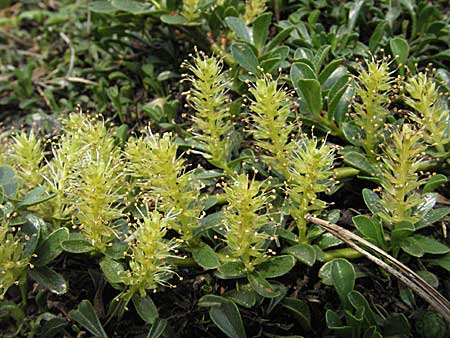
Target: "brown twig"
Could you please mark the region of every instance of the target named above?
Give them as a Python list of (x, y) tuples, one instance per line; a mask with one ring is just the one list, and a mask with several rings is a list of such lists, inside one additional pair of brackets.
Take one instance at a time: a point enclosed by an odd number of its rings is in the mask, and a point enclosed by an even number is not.
[[(428, 283), (408, 267), (375, 245), (369, 242), (357, 235), (337, 225), (307, 214), (304, 220), (319, 225), (373, 262), (388, 272), (396, 277), (415, 292), (427, 302), (450, 323), (450, 302)], [(354, 242), (359, 243), (374, 251), (387, 261), (394, 266), (389, 265), (384, 261), (370, 253)]]

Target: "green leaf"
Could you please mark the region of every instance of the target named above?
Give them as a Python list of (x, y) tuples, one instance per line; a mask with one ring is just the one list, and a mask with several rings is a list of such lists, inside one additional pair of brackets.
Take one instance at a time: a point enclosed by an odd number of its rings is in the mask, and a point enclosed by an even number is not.
[(68, 287), (66, 282), (62, 276), (58, 273), (51, 269), (45, 266), (37, 267), (33, 269), (29, 269), (29, 274), (31, 278), (37, 282), (44, 288), (46, 288), (52, 292), (58, 294), (63, 294), (67, 292)]
[(214, 269), (220, 266), (220, 262), (218, 257), (214, 250), (209, 246), (206, 244), (202, 243), (199, 247), (192, 248), (192, 254), (194, 259), (197, 263), (198, 264), (206, 270), (210, 269)]
[(421, 245), (419, 244), (417, 240), (412, 237), (407, 237), (400, 242), (400, 246), (402, 250), (411, 255), (415, 257), (421, 257), (424, 255), (424, 251)]
[(311, 330), (311, 316), (309, 308), (306, 302), (296, 298), (288, 297), (283, 300), (281, 304), (294, 315), (297, 320), (304, 330)]
[(227, 262), (220, 266), (216, 274), (218, 278), (224, 279), (228, 279), (244, 277), (246, 273), (246, 271), (244, 265), (240, 262)]
[(152, 10), (152, 5), (149, 4), (151, 3), (146, 3), (130, 0), (112, 0), (111, 2), (112, 6), (119, 10), (130, 13), (135, 15), (142, 14), (143, 14)]
[(257, 57), (252, 49), (247, 44), (241, 43), (236, 43), (231, 46), (231, 52), (233, 57), (240, 66), (254, 74), (258, 74), (258, 61)]
[(55, 317), (45, 322), (45, 323), (42, 327), (39, 333), (40, 338), (41, 337), (50, 338), (56, 337), (54, 336), (62, 337), (64, 336), (64, 332), (63, 330), (68, 324), (66, 320), (62, 318), (56, 317)]
[(387, 212), (383, 206), (381, 205), (381, 201), (379, 197), (376, 193), (369, 189), (365, 188), (362, 192), (365, 203), (371, 212), (375, 215), (386, 214)]
[(17, 204), (17, 208), (26, 208), (46, 201), (54, 197), (56, 195), (54, 194), (46, 194), (45, 191), (45, 187), (41, 186), (38, 187), (33, 189), (25, 194), (24, 198)]
[(299, 80), (304, 79), (316, 79), (316, 76), (314, 71), (307, 63), (301, 62), (297, 62), (293, 64), (292, 65), (290, 71), (290, 79), (295, 89), (300, 96), (302, 93), (299, 88), (297, 84), (298, 84)]
[(89, 10), (96, 13), (108, 14), (112, 14), (116, 12), (117, 10), (111, 3), (110, 1), (94, 1), (89, 4)]
[(2, 189), (4, 194), (8, 197), (13, 197), (16, 195), (17, 191), (18, 181), (14, 171), (11, 167), (7, 166), (1, 166), (0, 169), (0, 186)]
[(363, 172), (370, 175), (374, 175), (378, 173), (378, 171), (370, 162), (365, 155), (357, 152), (351, 151), (349, 151), (344, 153), (344, 163), (345, 163), (353, 167), (358, 169)]
[(267, 298), (272, 298), (276, 297), (280, 295), (280, 292), (274, 289), (268, 281), (264, 278), (257, 272), (254, 272), (247, 275), (248, 279), (253, 289), (254, 290), (260, 295)]
[(328, 79), (333, 72), (342, 64), (344, 60), (341, 57), (340, 59), (336, 59), (330, 62), (323, 70), (319, 75), (318, 78), (319, 82), (323, 85)]
[(108, 281), (109, 283), (113, 284), (122, 283), (122, 279), (121, 274), (125, 271), (123, 265), (115, 260), (107, 256), (101, 259), (99, 264), (102, 271), (105, 277)]
[(372, 34), (369, 40), (369, 49), (374, 53), (379, 46), (379, 44), (384, 35), (385, 31), (385, 22), (380, 22), (375, 29)]
[(152, 300), (149, 296), (143, 297), (137, 294), (136, 294), (132, 296), (132, 301), (139, 316), (146, 322), (150, 324), (153, 324), (159, 316), (158, 310), (156, 306)]
[(92, 245), (84, 236), (79, 233), (70, 233), (69, 238), (69, 239), (62, 242), (61, 245), (64, 250), (64, 251), (72, 253), (85, 253), (93, 251), (95, 249)]
[(161, 21), (167, 24), (172, 25), (184, 25), (190, 22), (186, 18), (185, 17), (178, 15), (161, 15), (160, 18)]
[(355, 124), (351, 122), (346, 122), (342, 123), (342, 132), (345, 137), (352, 145), (361, 146), (362, 132), (360, 128)]
[(259, 50), (261, 50), (266, 42), (269, 32), (269, 27), (271, 23), (272, 15), (272, 13), (264, 13), (256, 18), (253, 24), (253, 39), (255, 47)]
[(277, 256), (271, 258), (257, 266), (257, 270), (263, 278), (273, 278), (285, 275), (287, 273), (295, 266), (295, 258), (289, 255), (283, 255)]
[(238, 17), (231, 16), (225, 18), (225, 21), (227, 25), (235, 34), (238, 38), (247, 42), (251, 43), (251, 39), (248, 27), (247, 28), (243, 20)]
[(347, 295), (354, 289), (355, 282), (356, 278), (356, 274), (353, 265), (345, 259), (341, 258), (338, 258), (331, 261), (331, 277), (332, 283), (338, 294), (341, 301), (344, 305), (349, 303)]
[(352, 306), (356, 309), (364, 308), (364, 320), (368, 326), (373, 326), (377, 325), (377, 319), (375, 314), (367, 300), (360, 292), (353, 290), (348, 295), (348, 299)]
[(442, 243), (432, 238), (421, 235), (414, 235), (413, 237), (425, 253), (436, 254), (445, 254), (449, 252), (450, 252), (450, 248), (445, 245)]
[(283, 250), (283, 253), (286, 253), (291, 255), (301, 262), (309, 266), (313, 266), (316, 260), (316, 251), (312, 245), (301, 243), (287, 248)]
[(22, 225), (21, 230), (19, 234), (23, 241), (25, 242), (24, 247), (24, 253), (27, 257), (32, 255), (35, 251), (39, 242), (41, 229), (45, 227), (44, 221), (39, 217), (33, 214), (29, 214), (25, 216), (26, 222)]
[(147, 336), (147, 338), (158, 338), (162, 336), (167, 327), (168, 323), (169, 322), (165, 319), (161, 319), (157, 318), (151, 328)]
[(386, 249), (386, 244), (382, 225), (378, 220), (361, 215), (359, 215), (352, 218), (353, 222), (358, 230), (363, 236), (367, 240), (372, 243), (378, 246), (384, 250)]
[(298, 82), (298, 86), (303, 98), (304, 98), (307, 108), (311, 114), (317, 116), (321, 116), (322, 108), (323, 105), (321, 89), (319, 81), (314, 79), (300, 79)]
[(266, 50), (269, 51), (273, 49), (284, 40), (290, 36), (291, 31), (295, 29), (295, 26), (291, 26), (289, 27), (288, 27), (279, 32), (276, 36), (269, 40), (271, 41), (266, 45)]
[(443, 208), (439, 208), (430, 210), (428, 213), (423, 216), (421, 220), (414, 225), (416, 230), (418, 230), (430, 225), (440, 220), (449, 214), (450, 214), (450, 209), (449, 207), (445, 207)]
[(107, 338), (108, 337), (102, 326), (92, 305), (88, 300), (83, 300), (76, 309), (69, 312), (69, 317), (79, 323), (82, 327), (86, 329), (92, 334), (96, 337)]
[(440, 186), (446, 183), (448, 180), (446, 176), (442, 174), (437, 174), (428, 179), (427, 183), (423, 186), (423, 191), (424, 193), (433, 192)]
[(33, 265), (38, 266), (46, 265), (53, 260), (63, 252), (61, 245), (61, 243), (69, 238), (69, 232), (67, 228), (59, 228), (53, 232), (39, 245), (35, 251), (37, 258), (32, 261)]
[(327, 57), (331, 49), (331, 46), (329, 45), (324, 45), (319, 48), (319, 50), (315, 53), (314, 60), (314, 64), (316, 72), (318, 72), (322, 66), (322, 65)]
[(394, 38), (390, 40), (390, 45), (391, 51), (393, 55), (396, 59), (397, 64), (400, 65), (405, 65), (406, 62), (409, 54), (409, 47), (408, 43), (405, 39), (398, 37)]
[(234, 289), (226, 293), (225, 296), (230, 299), (234, 302), (241, 306), (243, 306), (247, 308), (252, 308), (256, 303), (258, 295), (257, 294), (249, 285), (244, 285), (237, 288), (239, 289)]
[(211, 319), (214, 323), (227, 337), (234, 338), (245, 338), (246, 335), (241, 316), (237, 307), (232, 301), (226, 300), (219, 306), (215, 307), (211, 307), (209, 312)]
[(439, 258), (433, 259), (428, 260), (431, 264), (439, 266), (445, 269), (450, 272), (450, 254), (446, 254)]

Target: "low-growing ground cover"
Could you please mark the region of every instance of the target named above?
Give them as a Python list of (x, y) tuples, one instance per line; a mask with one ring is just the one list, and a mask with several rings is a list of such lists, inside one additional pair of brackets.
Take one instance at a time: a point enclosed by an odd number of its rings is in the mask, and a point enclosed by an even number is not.
[(124, 0), (20, 2), (0, 1), (0, 236), (0, 336), (9, 337), (449, 337), (450, 327), (450, 249), (447, 228), (450, 212), (448, 186), (450, 155), (449, 67), (450, 17), (445, 1), (216, 1), (146, 1)]

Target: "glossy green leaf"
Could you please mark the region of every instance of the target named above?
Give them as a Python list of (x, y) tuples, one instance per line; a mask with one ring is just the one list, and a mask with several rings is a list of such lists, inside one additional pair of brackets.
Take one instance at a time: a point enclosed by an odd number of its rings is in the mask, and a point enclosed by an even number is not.
[(400, 244), (401, 249), (410, 255), (416, 257), (422, 257), (425, 253), (422, 247), (418, 242), (417, 240), (412, 237), (408, 237), (404, 239), (403, 239)]
[(240, 262), (228, 262), (223, 264), (219, 267), (216, 275), (220, 278), (223, 279), (227, 279), (243, 277), (245, 276), (246, 272), (244, 265)]
[(283, 307), (293, 314), (303, 329), (307, 330), (311, 330), (311, 314), (307, 303), (299, 299), (291, 297), (286, 297), (282, 302)]
[(261, 50), (266, 42), (269, 32), (269, 27), (271, 23), (272, 15), (272, 13), (263, 13), (262, 15), (258, 16), (255, 20), (253, 24), (253, 37), (254, 45), (255, 45), (257, 49)]
[(299, 261), (309, 266), (313, 266), (316, 260), (316, 250), (311, 245), (303, 243), (299, 243), (301, 244), (294, 245), (287, 248), (282, 251), (293, 256)]
[(428, 260), (431, 264), (439, 266), (445, 269), (450, 272), (450, 254), (446, 254), (442, 256), (441, 257)]
[(199, 306), (209, 306), (211, 307), (209, 312), (211, 319), (214, 323), (227, 337), (232, 338), (245, 338), (246, 335), (241, 316), (237, 307), (232, 301), (223, 297), (212, 295), (206, 295), (199, 300)]
[(316, 79), (316, 76), (314, 70), (307, 63), (301, 62), (297, 62), (293, 64), (292, 65), (290, 71), (290, 79), (298, 93), (300, 90), (300, 88), (294, 84), (298, 84), (298, 81), (302, 79)]
[(430, 210), (426, 215), (422, 216), (421, 220), (415, 224), (415, 229), (418, 230), (428, 226), (434, 223), (439, 221), (450, 213), (450, 209), (449, 207), (445, 207), (443, 208), (439, 208)]
[(319, 116), (321, 115), (323, 103), (322, 100), (322, 96), (320, 84), (318, 80), (312, 79), (300, 79), (298, 82), (298, 87), (305, 101), (307, 108), (312, 115)]
[(25, 217), (26, 221), (21, 227), (21, 231), (19, 234), (22, 239), (24, 243), (24, 254), (27, 256), (31, 256), (35, 251), (39, 242), (41, 229), (45, 227), (44, 221), (39, 217), (33, 214), (27, 214)]
[(350, 262), (342, 258), (338, 258), (331, 261), (331, 277), (332, 283), (338, 294), (341, 301), (344, 305), (348, 304), (348, 300), (347, 296), (354, 288), (356, 278), (356, 274), (353, 266)]
[(77, 309), (73, 310), (69, 312), (69, 317), (79, 323), (82, 327), (86, 329), (92, 334), (96, 337), (109, 338), (104, 330), (92, 305), (88, 300), (84, 300), (78, 305)]
[(275, 46), (276, 46), (289, 37), (290, 33), (295, 29), (295, 26), (292, 26), (285, 28), (281, 31), (274, 37), (269, 41), (265, 49), (269, 51), (275, 48)]
[(52, 194), (47, 194), (45, 191), (45, 187), (41, 186), (39, 186), (26, 193), (23, 199), (16, 204), (17, 208), (26, 208), (46, 201), (50, 199), (56, 195)]
[(437, 174), (433, 176), (432, 176), (428, 179), (426, 184), (423, 187), (423, 191), (424, 193), (433, 192), (440, 186), (446, 183), (448, 180), (446, 176), (442, 174)]
[(384, 35), (385, 31), (385, 22), (380, 22), (376, 27), (371, 36), (369, 40), (369, 49), (373, 52), (374, 52), (379, 48), (379, 44)]
[(366, 325), (371, 326), (377, 325), (377, 317), (375, 313), (372, 309), (368, 301), (367, 300), (360, 292), (353, 290), (347, 295), (348, 299), (352, 306), (356, 309), (363, 308), (364, 310), (364, 318)]
[(408, 42), (404, 39), (400, 37), (396, 37), (390, 40), (390, 45), (391, 51), (396, 60), (396, 62), (400, 65), (405, 65), (406, 62), (409, 55), (409, 47)]
[(248, 308), (252, 308), (256, 303), (258, 295), (256, 293), (249, 285), (243, 285), (245, 286), (241, 286), (237, 289), (232, 290), (226, 293), (225, 296), (233, 301), (239, 305)]
[(225, 21), (228, 26), (235, 34), (238, 38), (247, 42), (251, 42), (251, 39), (248, 27), (245, 24), (243, 20), (238, 17), (231, 16), (226, 18), (225, 17)]
[(147, 336), (147, 338), (158, 338), (162, 336), (167, 327), (168, 323), (169, 322), (165, 319), (161, 319), (157, 318), (153, 324)]
[(405, 336), (410, 336), (411, 332), (411, 327), (407, 318), (404, 314), (400, 313), (392, 314), (387, 317), (384, 321), (383, 331), (384, 337)]
[(45, 266), (38, 267), (29, 270), (29, 274), (31, 278), (37, 282), (40, 286), (49, 290), (54, 293), (58, 294), (62, 294), (66, 293), (68, 288), (67, 284), (62, 275), (51, 269)]
[(136, 311), (142, 319), (146, 322), (150, 324), (153, 324), (158, 317), (159, 319), (159, 315), (157, 307), (149, 296), (141, 297), (140, 295), (136, 294), (132, 297), (132, 301), (136, 310)]
[[(332, 61), (331, 61), (320, 73), (318, 77), (319, 82), (323, 85), (328, 81), (330, 77), (340, 66), (343, 62), (343, 59), (336, 59)], [(324, 86), (327, 87), (331, 87), (329, 86)]]
[(122, 278), (122, 274), (125, 270), (122, 264), (119, 262), (107, 256), (100, 260), (100, 267), (105, 277), (108, 281), (109, 283), (114, 284), (120, 283), (123, 281)]
[(254, 272), (247, 275), (248, 279), (253, 289), (254, 290), (260, 295), (267, 298), (272, 298), (276, 297), (280, 295), (280, 292), (274, 289), (268, 281), (257, 272)]
[(79, 233), (70, 233), (69, 238), (69, 239), (62, 242), (61, 245), (64, 250), (64, 251), (72, 253), (85, 253), (93, 251), (95, 249), (89, 241), (83, 236)]
[(161, 15), (160, 19), (163, 22), (170, 25), (184, 25), (190, 22), (184, 17), (179, 15)]
[(414, 235), (413, 237), (418, 243), (422, 249), (425, 253), (436, 254), (445, 254), (449, 252), (450, 252), (450, 248), (441, 242), (429, 237), (421, 235)]
[(365, 203), (371, 212), (375, 215), (386, 214), (387, 212), (383, 206), (381, 204), (379, 196), (376, 193), (369, 189), (365, 188), (362, 192)]
[(112, 14), (116, 12), (117, 10), (111, 3), (110, 1), (94, 1), (90, 3), (89, 4), (89, 10), (96, 13), (108, 14)]
[(132, 0), (112, 0), (111, 2), (112, 6), (119, 10), (130, 13), (135, 15), (142, 14), (146, 13), (152, 9), (152, 7), (150, 3), (145, 3)]
[(67, 228), (59, 228), (50, 234), (37, 248), (35, 252), (37, 256), (32, 262), (34, 266), (41, 266), (47, 264), (53, 260), (63, 252), (63, 247), (62, 249), (61, 243), (69, 238), (69, 232)]
[(236, 43), (231, 46), (231, 52), (233, 57), (240, 66), (254, 74), (258, 74), (258, 60), (253, 50), (247, 45), (243, 43)]
[(367, 240), (385, 250), (386, 246), (385, 237), (384, 238), (383, 228), (380, 222), (375, 219), (367, 217), (368, 216), (359, 215), (352, 218), (353, 222), (358, 230), (363, 236)]
[(345, 137), (350, 144), (357, 146), (361, 146), (362, 132), (360, 128), (356, 125), (353, 123), (349, 122), (346, 122), (342, 123), (342, 132)]
[(208, 269), (214, 269), (220, 266), (220, 262), (218, 257), (214, 250), (209, 246), (203, 243), (202, 245), (198, 247), (192, 248), (192, 254), (195, 261), (202, 267), (207, 270)]
[(282, 276), (289, 272), (295, 265), (295, 258), (289, 255), (283, 255), (277, 256), (271, 258), (257, 266), (257, 270), (263, 278), (273, 278)]
[(358, 152), (350, 151), (349, 151), (344, 153), (344, 163), (356, 168), (365, 173), (370, 175), (374, 174), (373, 175), (377, 174), (378, 170), (373, 166), (364, 154)]
[(0, 169), (0, 186), (4, 194), (8, 197), (13, 197), (15, 196), (17, 191), (18, 181), (14, 171), (11, 167), (7, 166), (1, 166)]

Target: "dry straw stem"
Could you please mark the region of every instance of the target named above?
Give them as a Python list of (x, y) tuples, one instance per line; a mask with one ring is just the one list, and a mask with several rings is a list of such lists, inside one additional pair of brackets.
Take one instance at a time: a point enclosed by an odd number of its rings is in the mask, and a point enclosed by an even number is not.
[[(450, 302), (428, 283), (408, 267), (378, 247), (349, 231), (337, 225), (308, 214), (304, 217), (306, 221), (319, 225), (354, 249), (385, 270), (396, 277), (420, 296), (427, 302), (450, 323)], [(393, 267), (384, 261), (370, 253), (354, 242), (358, 242), (361, 244), (374, 251), (387, 261), (391, 263)]]

